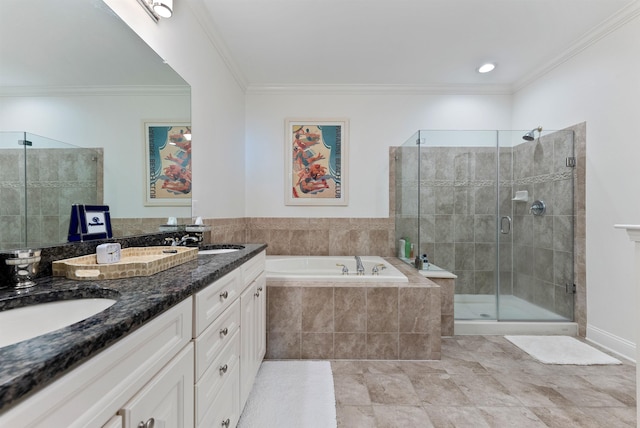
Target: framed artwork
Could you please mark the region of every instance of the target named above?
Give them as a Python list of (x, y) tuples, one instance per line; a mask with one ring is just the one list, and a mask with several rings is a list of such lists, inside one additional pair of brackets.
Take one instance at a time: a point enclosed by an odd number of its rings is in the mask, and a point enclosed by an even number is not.
[(192, 194), (191, 133), (190, 123), (170, 122), (144, 122), (146, 175), (145, 180), (145, 206), (190, 206)]
[(285, 119), (285, 205), (348, 205), (347, 192), (348, 178), (347, 174), (348, 156), (348, 119)]

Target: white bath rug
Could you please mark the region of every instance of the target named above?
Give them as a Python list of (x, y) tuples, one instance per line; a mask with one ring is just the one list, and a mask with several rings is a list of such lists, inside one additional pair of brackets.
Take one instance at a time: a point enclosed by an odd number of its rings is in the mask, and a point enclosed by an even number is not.
[(264, 361), (261, 365), (254, 384), (238, 424), (238, 428), (333, 428), (337, 427), (334, 386), (330, 363), (326, 361), (299, 361)]
[(541, 362), (548, 364), (587, 365), (621, 364), (620, 361), (598, 350), (587, 344), (569, 336), (505, 336), (505, 338)]

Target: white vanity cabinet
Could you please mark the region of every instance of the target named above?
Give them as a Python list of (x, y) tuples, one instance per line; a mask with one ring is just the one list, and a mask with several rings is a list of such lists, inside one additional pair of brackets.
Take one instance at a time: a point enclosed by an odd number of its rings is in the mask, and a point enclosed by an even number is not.
[(0, 414), (0, 427), (139, 428), (235, 427), (264, 355), (266, 342), (265, 315), (266, 311), (265, 251), (239, 267), (155, 318), (63, 376)]
[(231, 428), (235, 427), (264, 354), (266, 343), (266, 329), (265, 322), (266, 308), (265, 253), (262, 252), (238, 268), (194, 295), (194, 336), (196, 360), (195, 365), (195, 426), (206, 428), (214, 427)]

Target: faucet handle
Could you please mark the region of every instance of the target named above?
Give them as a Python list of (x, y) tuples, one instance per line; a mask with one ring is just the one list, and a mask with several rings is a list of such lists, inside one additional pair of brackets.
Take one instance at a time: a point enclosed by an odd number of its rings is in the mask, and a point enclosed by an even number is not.
[(377, 275), (379, 272), (379, 270), (383, 270), (386, 269), (386, 265), (382, 264), (376, 264), (372, 269), (372, 275)]
[(336, 263), (336, 266), (342, 266), (342, 274), (344, 275), (348, 275), (349, 271), (346, 265), (340, 263)]

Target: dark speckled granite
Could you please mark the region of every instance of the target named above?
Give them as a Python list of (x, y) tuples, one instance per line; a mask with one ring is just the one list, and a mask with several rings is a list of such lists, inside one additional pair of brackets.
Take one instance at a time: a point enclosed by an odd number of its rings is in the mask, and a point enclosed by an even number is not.
[[(200, 255), (197, 259), (151, 276), (101, 281), (77, 281), (54, 277), (37, 278), (38, 285), (28, 290), (0, 290), (0, 310), (31, 303), (51, 301), (51, 294), (59, 298), (104, 297), (117, 298), (117, 303), (100, 313), (76, 324), (27, 341), (0, 348), (0, 411), (64, 374), (137, 329), (150, 320), (241, 265), (265, 249), (266, 244), (240, 244), (245, 248), (238, 251), (216, 255)], [(233, 245), (207, 245), (202, 248), (238, 248)], [(19, 299), (20, 303), (16, 304), (12, 299)], [(147, 241), (145, 245), (156, 245)]]

